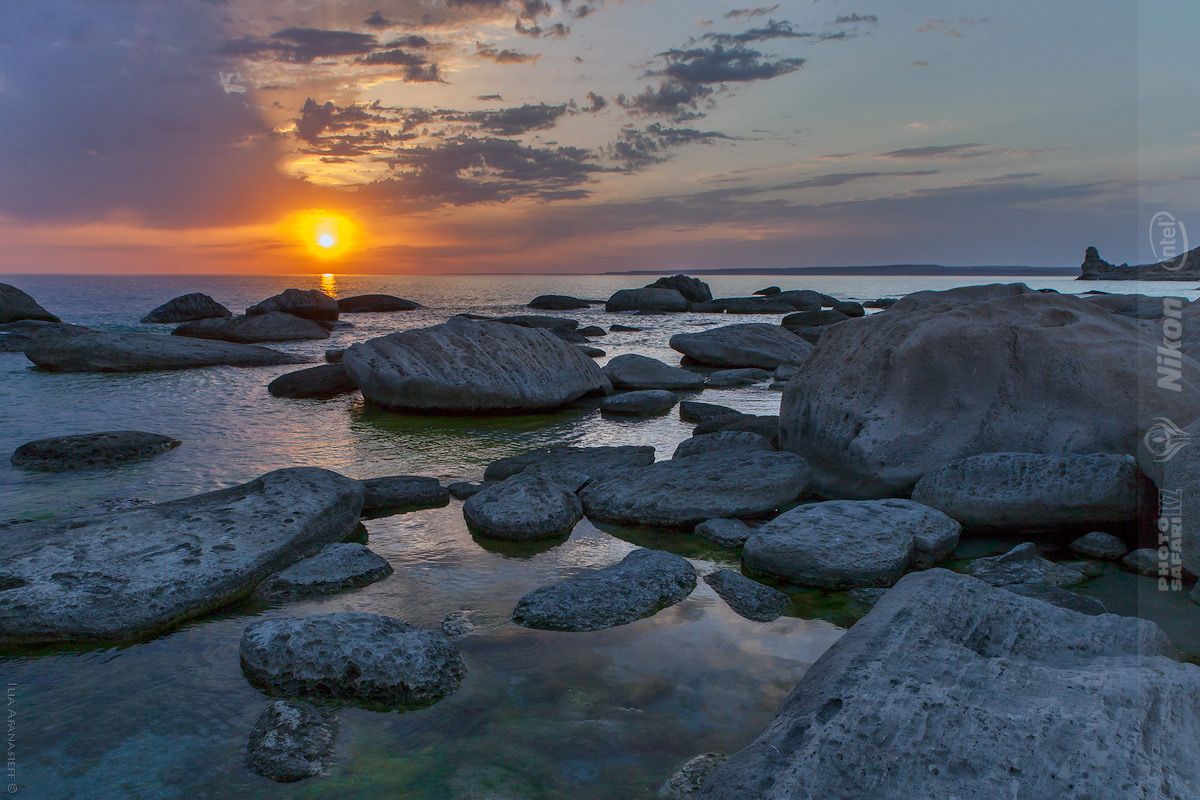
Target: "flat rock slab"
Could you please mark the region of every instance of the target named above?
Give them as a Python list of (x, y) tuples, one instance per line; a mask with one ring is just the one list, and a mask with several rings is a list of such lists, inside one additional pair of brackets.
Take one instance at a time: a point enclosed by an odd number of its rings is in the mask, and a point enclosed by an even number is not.
[(329, 338), (330, 330), (315, 321), (284, 312), (272, 312), (260, 315), (250, 315), (227, 318), (209, 318), (183, 324), (172, 330), (172, 335), (186, 337), (248, 344), (278, 341), (299, 341)]
[(341, 298), (336, 301), (339, 313), (380, 313), (416, 310), (422, 308), (421, 304), (414, 301), (386, 294), (367, 294)]
[(669, 341), (670, 347), (700, 363), (720, 367), (753, 367), (763, 369), (773, 369), (783, 364), (803, 364), (811, 354), (812, 346), (801, 338), (777, 325), (757, 323), (724, 326), (696, 333), (675, 334)]
[(630, 469), (647, 466), (654, 463), (655, 449), (651, 446), (600, 446), (596, 447), (561, 447), (540, 449), (498, 460), (489, 464), (484, 473), (485, 481), (503, 480), (534, 466), (543, 474), (550, 475), (556, 472), (575, 474), (581, 473), (592, 478), (599, 478), (611, 474), (618, 474)]
[(190, 293), (175, 298), (157, 307), (141, 319), (141, 323), (181, 323), (210, 318), (227, 318), (233, 316), (231, 311), (208, 295), (201, 293)]
[(1027, 542), (1016, 546), (1006, 553), (998, 556), (975, 559), (966, 567), (968, 573), (994, 586), (1004, 586), (1012, 584), (1040, 584), (1058, 587), (1065, 587), (1083, 582), (1088, 576), (1077, 570), (1042, 558), (1036, 544)]
[(769, 622), (779, 617), (792, 603), (787, 594), (746, 577), (734, 570), (722, 569), (704, 576), (704, 581), (739, 615), (751, 620), (761, 622)]
[(361, 612), (345, 612), (303, 617), (277, 617), (256, 621), (245, 628), (239, 646), (242, 669), (249, 681), (269, 693), (289, 697), (324, 697), (393, 708), (428, 705), (458, 690), (467, 669), (457, 649), (442, 632), (415, 628), (396, 618)]
[(332, 397), (352, 392), (357, 388), (340, 363), (312, 367), (285, 374), (268, 383), (268, 391), (272, 396), (293, 399), (316, 399)]
[(741, 547), (753, 532), (752, 528), (739, 519), (717, 519), (705, 520), (694, 528), (693, 534), (724, 547)]
[(361, 544), (343, 542), (329, 545), (313, 556), (302, 560), (266, 579), (256, 588), (254, 595), (262, 600), (273, 601), (293, 600), (343, 592), (376, 582), (392, 574), (393, 570), (388, 561)]
[(681, 368), (672, 366), (656, 359), (636, 354), (627, 354), (613, 357), (604, 368), (604, 372), (615, 389), (637, 390), (656, 389), (698, 390), (705, 386), (705, 379), (700, 375)]
[(715, 518), (744, 518), (761, 516), (800, 496), (808, 485), (809, 469), (803, 460), (786, 453), (725, 450), (662, 462), (597, 479), (583, 488), (580, 495), (587, 515), (596, 520), (635, 525), (690, 528), (703, 521)]
[(1200, 796), (1200, 739), (1195, 711), (1200, 704), (1200, 668), (1179, 662), (1166, 635), (1150, 621), (1114, 615), (1085, 616), (938, 568), (904, 577), (808, 670), (761, 735), (713, 772), (698, 795), (707, 800), (795, 800), (799, 798), (892, 800), (1026, 798), (1187, 798)]
[(696, 574), (691, 564), (682, 557), (661, 551), (640, 549), (630, 553), (616, 565), (587, 572), (553, 585), (537, 589), (523, 596), (513, 612), (513, 621), (525, 627), (569, 631), (594, 631), (629, 623), (652, 615), (685, 599), (695, 588)]
[(357, 526), (363, 495), (358, 482), (319, 468), (293, 468), (271, 472), (251, 482), (220, 491), (120, 512), (9, 526), (0, 538), (0, 643), (129, 640), (162, 631), (248, 595), (264, 579), (329, 544), (346, 539)]
[(678, 445), (672, 457), (674, 459), (686, 458), (708, 453), (732, 450), (739, 450), (768, 452), (776, 449), (768, 439), (756, 433), (744, 431), (723, 431), (691, 437)]
[(678, 401), (677, 397), (672, 391), (651, 389), (645, 390), (618, 393), (605, 398), (600, 405), (601, 411), (608, 414), (632, 416), (650, 416), (664, 414), (670, 411)]
[(258, 775), (280, 782), (293, 782), (324, 774), (331, 759), (337, 729), (335, 717), (307, 703), (286, 701), (276, 701), (269, 704), (258, 719), (248, 738), (246, 766)]
[(73, 372), (124, 372), (169, 370), (215, 366), (249, 367), (304, 363), (306, 358), (263, 347), (229, 342), (201, 340), (150, 333), (106, 333), (66, 326), (61, 329), (48, 329), (38, 332), (30, 341), (25, 351), (27, 358), (40, 368), (52, 371)]
[(912, 567), (925, 567), (949, 556), (957, 546), (960, 530), (958, 523), (936, 510), (909, 500), (881, 500), (877, 501), (831, 501), (800, 506), (785, 513), (757, 529), (743, 547), (743, 564), (752, 571), (780, 578), (799, 585), (830, 589), (890, 586)]
[(1070, 551), (1078, 557), (1102, 560), (1116, 560), (1122, 558), (1128, 550), (1123, 540), (1111, 534), (1093, 530), (1070, 543)]
[(488, 538), (516, 541), (524, 541), (559, 537), (568, 534), (583, 515), (581, 503), (573, 491), (542, 475), (525, 472), (506, 479), (488, 487), (468, 498), (463, 505), (464, 518), (472, 533)]
[(25, 292), (9, 284), (0, 283), (0, 323), (7, 323), (25, 320), (36, 320), (56, 323), (61, 322), (60, 318), (50, 313)]
[(28, 442), (17, 448), (11, 459), (14, 465), (22, 468), (52, 471), (63, 471), (94, 468), (154, 457), (179, 446), (181, 441), (164, 435), (138, 431), (108, 431), (95, 433), (49, 438)]
[(364, 492), (363, 511), (371, 511), (383, 509), (404, 509), (413, 510), (446, 506), (449, 502), (449, 492), (435, 477), (399, 475), (368, 479), (361, 481)]
[(43, 329), (58, 330), (71, 327), (84, 331), (94, 330), (83, 326), (69, 326), (64, 323), (58, 323), (36, 320), (23, 320), (9, 323), (0, 323), (0, 353), (23, 353), (34, 336)]
[(304, 290), (290, 288), (282, 292), (248, 308), (245, 313), (250, 316), (278, 312), (286, 312), (305, 319), (333, 321), (338, 320), (339, 310), (337, 301), (319, 290)]

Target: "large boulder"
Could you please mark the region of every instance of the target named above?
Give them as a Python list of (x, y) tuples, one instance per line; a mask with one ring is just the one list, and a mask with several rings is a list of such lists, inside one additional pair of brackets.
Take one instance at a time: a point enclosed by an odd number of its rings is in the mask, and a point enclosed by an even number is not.
[(334, 716), (307, 703), (280, 700), (272, 702), (259, 717), (248, 739), (246, 764), (254, 773), (279, 782), (292, 782), (323, 774), (331, 759), (337, 728)]
[(696, 333), (675, 334), (669, 342), (671, 348), (700, 363), (718, 367), (755, 367), (763, 369), (773, 369), (782, 364), (803, 364), (812, 352), (812, 346), (799, 337), (776, 325), (760, 323), (748, 323), (724, 326)]
[(268, 383), (268, 392), (275, 397), (298, 399), (313, 398), (327, 398), (355, 391), (356, 387), (341, 364), (339, 363), (316, 366), (285, 374)]
[(172, 331), (172, 335), (187, 337), (245, 343), (253, 343), (277, 341), (297, 341), (327, 338), (331, 335), (325, 327), (311, 320), (302, 318), (286, 312), (271, 312), (262, 315), (225, 318), (210, 318), (182, 324)]
[(714, 451), (689, 457), (659, 462), (646, 467), (630, 469), (595, 480), (583, 488), (580, 495), (588, 518), (609, 522), (660, 527), (690, 527), (712, 518), (745, 518), (765, 515), (800, 496), (808, 485), (809, 470), (805, 461), (789, 453), (767, 452), (734, 449)]
[(685, 599), (695, 589), (696, 571), (686, 559), (663, 551), (640, 549), (630, 553), (619, 563), (602, 569), (592, 570), (550, 586), (539, 588), (522, 597), (511, 616), (517, 624), (532, 628), (573, 631), (594, 631), (629, 623), (654, 614)]
[(93, 330), (83, 326), (72, 326), (67, 324), (36, 320), (23, 320), (9, 323), (0, 323), (0, 353), (23, 353), (35, 335), (44, 330), (61, 330), (74, 329), (84, 331)]
[(1020, 284), (970, 287), (909, 295), (885, 312), (832, 327), (784, 392), (781, 411), (781, 444), (812, 462), (817, 492), (830, 497), (866, 498), (907, 495), (922, 476), (956, 459), (991, 452), (1134, 454), (1155, 417), (1168, 417), (1181, 425), (1200, 415), (1200, 365), (1188, 358), (1181, 359), (1180, 392), (1160, 390), (1153, 344), (1141, 335), (1135, 322), (1068, 295), (1035, 292)]
[(710, 287), (704, 282), (699, 279), (681, 274), (677, 274), (672, 276), (659, 278), (654, 282), (650, 284), (645, 288), (659, 288), (672, 289), (678, 292), (687, 300), (692, 303), (702, 303), (713, 299)]
[(1070, 551), (1078, 557), (1106, 561), (1121, 559), (1129, 549), (1120, 538), (1104, 532), (1092, 531), (1078, 538), (1070, 543)]
[(704, 581), (739, 615), (751, 620), (761, 622), (769, 622), (779, 617), (791, 604), (791, 600), (787, 594), (746, 577), (739, 572), (729, 569), (721, 569), (704, 576)]
[(141, 323), (180, 323), (211, 318), (227, 318), (233, 316), (231, 311), (208, 295), (201, 293), (190, 293), (175, 298), (155, 308), (141, 319)]
[(363, 612), (343, 612), (304, 617), (278, 617), (258, 620), (245, 628), (238, 648), (243, 672), (251, 683), (277, 696), (332, 698), (377, 706), (406, 707), (430, 704), (457, 690), (467, 670), (458, 650), (441, 631), (417, 629), (395, 618)]
[(522, 473), (493, 484), (474, 494), (465, 501), (463, 511), (468, 528), (475, 534), (487, 538), (520, 541), (554, 538), (568, 534), (583, 515), (581, 503), (575, 493), (561, 484), (541, 474)]
[(251, 316), (278, 312), (286, 312), (305, 319), (334, 321), (338, 319), (339, 313), (338, 301), (317, 289), (307, 290), (288, 288), (283, 293), (271, 297), (247, 308), (246, 314)]
[(743, 564), (752, 571), (780, 578), (799, 585), (830, 589), (840, 589), (891, 585), (911, 567), (927, 567), (948, 557), (958, 544), (960, 529), (958, 523), (936, 510), (909, 500), (890, 499), (870, 501), (831, 501), (796, 507), (757, 529), (743, 547)]
[(0, 539), (0, 580), (5, 600), (0, 606), (0, 643), (129, 640), (162, 631), (248, 595), (264, 579), (329, 544), (347, 539), (357, 526), (363, 495), (358, 482), (316, 467), (277, 470), (240, 486), (169, 502), (110, 513), (9, 526)]
[(529, 302), (528, 307), (539, 310), (574, 310), (587, 308), (592, 304), (585, 300), (569, 296), (548, 294), (540, 295)]
[(988, 453), (953, 461), (923, 476), (913, 489), (912, 499), (938, 509), (973, 531), (1026, 531), (1123, 527), (1136, 521), (1139, 507), (1139, 473), (1134, 456), (1109, 454), (1055, 455), (1024, 453)]
[(24, 320), (33, 320), (60, 323), (60, 318), (50, 313), (25, 292), (11, 285), (4, 283), (0, 283), (0, 323), (6, 323)]
[(552, 477), (558, 474), (569, 476), (581, 474), (593, 479), (624, 472), (653, 464), (655, 459), (655, 448), (651, 446), (626, 446), (571, 447), (543, 448), (504, 458), (489, 464), (484, 473), (484, 481), (499, 481), (528, 470)]
[(421, 304), (414, 301), (386, 294), (367, 294), (341, 298), (335, 302), (340, 313), (372, 313), (410, 311), (422, 308)]
[(698, 390), (705, 388), (705, 380), (703, 376), (665, 363), (649, 357), (636, 354), (625, 354), (612, 358), (602, 370), (616, 389), (640, 390), (655, 389)]
[(361, 481), (364, 492), (363, 510), (368, 511), (384, 509), (400, 509), (413, 510), (446, 506), (449, 502), (449, 491), (434, 477), (420, 476), (396, 475), (368, 479)]
[(618, 393), (605, 398), (601, 403), (600, 408), (603, 413), (624, 416), (648, 416), (664, 414), (670, 411), (679, 400), (673, 392), (659, 389), (644, 390)]
[(86, 469), (151, 458), (179, 446), (181, 441), (164, 435), (138, 431), (108, 431), (104, 432), (49, 438), (27, 442), (16, 449), (11, 459), (14, 465), (22, 468), (55, 471)]
[(899, 800), (965, 798), (1182, 798), (1200, 795), (1200, 668), (1180, 662), (1166, 635), (1151, 621), (1115, 615), (1088, 616), (987, 585), (972, 578), (938, 569), (906, 576), (808, 670), (759, 738), (715, 770), (698, 796), (707, 800), (791, 800), (802, 798)]
[(641, 289), (622, 289), (614, 293), (605, 303), (605, 310), (610, 312), (631, 311), (680, 312), (689, 310), (688, 300), (676, 290), (665, 288), (645, 288)]
[(26, 347), (25, 355), (41, 369), (65, 372), (123, 372), (169, 370), (222, 365), (240, 367), (248, 367), (305, 363), (303, 357), (263, 347), (237, 343), (200, 340), (149, 333), (102, 333), (72, 326), (57, 326), (36, 333)]
[(443, 324), (424, 329), (399, 332), (353, 345), (344, 355), (343, 365), (366, 398), (386, 408), (427, 412), (525, 412), (558, 407), (587, 394), (612, 390), (608, 379), (587, 356), (547, 331), (500, 323), (455, 317)]
[(254, 596), (269, 601), (294, 600), (346, 591), (380, 581), (394, 572), (388, 561), (361, 544), (341, 541), (327, 546), (314, 556), (304, 559), (269, 577), (255, 588)]

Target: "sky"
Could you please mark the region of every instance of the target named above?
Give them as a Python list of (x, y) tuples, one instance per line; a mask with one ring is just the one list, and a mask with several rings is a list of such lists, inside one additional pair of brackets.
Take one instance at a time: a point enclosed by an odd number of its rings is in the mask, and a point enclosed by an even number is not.
[[(1, 0), (0, 5), (0, 273), (550, 273), (889, 264), (1076, 266), (1088, 244), (1114, 263), (1153, 260), (1146, 224), (1156, 212), (1169, 211), (1200, 235), (1200, 58), (1193, 43), (1200, 5), (1189, 0), (782, 0), (754, 6), (735, 0)], [(334, 226), (337, 247), (314, 249), (315, 219)]]

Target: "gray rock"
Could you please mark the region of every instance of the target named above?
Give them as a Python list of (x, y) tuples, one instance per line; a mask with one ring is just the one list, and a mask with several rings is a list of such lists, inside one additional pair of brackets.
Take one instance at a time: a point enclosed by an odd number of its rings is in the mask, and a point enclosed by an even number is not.
[(386, 707), (402, 707), (430, 704), (457, 690), (467, 670), (457, 649), (441, 631), (421, 630), (392, 617), (360, 612), (345, 612), (302, 617), (274, 617), (253, 622), (244, 629), (239, 648), (242, 669), (249, 681), (270, 694), (288, 697), (324, 697)]
[(325, 354), (325, 361), (331, 364), (341, 364), (345, 352), (345, 348), (337, 348), (335, 349), (326, 349)]
[(724, 431), (715, 433), (695, 436), (680, 443), (673, 454), (672, 459), (686, 458), (708, 453), (731, 450), (766, 451), (775, 451), (774, 447), (768, 439), (756, 433), (743, 431)]
[(605, 310), (609, 312), (632, 311), (679, 312), (690, 310), (688, 300), (676, 290), (661, 288), (645, 288), (641, 289), (624, 289), (616, 292), (605, 302)]
[(740, 520), (732, 519), (717, 518), (704, 521), (694, 528), (693, 533), (698, 536), (721, 546), (734, 548), (741, 547), (753, 532), (752, 528)]
[(363, 511), (369, 511), (383, 509), (407, 509), (411, 510), (440, 507), (447, 505), (449, 501), (449, 491), (441, 485), (438, 479), (432, 477), (399, 475), (374, 478), (361, 481), (364, 492)]
[(1050, 585), (1039, 583), (1032, 584), (1007, 584), (1003, 588), (1023, 596), (1038, 599), (1056, 606), (1080, 613), (1093, 616), (1106, 613), (1106, 609), (1101, 601), (1095, 598)]
[(339, 315), (338, 301), (317, 289), (305, 290), (289, 288), (282, 293), (271, 297), (247, 308), (246, 314), (252, 316), (280, 312), (284, 312), (310, 320), (337, 320)]
[(691, 312), (707, 313), (748, 314), (786, 314), (793, 311), (794, 307), (784, 299), (779, 297), (735, 297), (724, 298), (702, 303), (692, 303)]
[(889, 590), (888, 588), (876, 587), (863, 587), (846, 591), (848, 596), (860, 603), (869, 606), (874, 606)]
[(800, 506), (782, 514), (756, 530), (743, 547), (743, 564), (752, 571), (780, 578), (799, 585), (831, 589), (890, 586), (911, 567), (924, 568), (948, 557), (957, 546), (960, 530), (959, 524), (934, 509), (909, 500), (890, 499), (874, 501), (831, 501)]
[(1200, 702), (1200, 669), (1180, 663), (1166, 635), (1150, 621), (1113, 615), (1085, 616), (939, 569), (906, 576), (808, 670), (761, 736), (714, 771), (698, 796), (710, 800), (791, 800), (795, 798), (902, 800), (933, 798), (1179, 798), (1200, 796), (1200, 746), (1194, 732), (1195, 709)]
[(796, 376), (800, 370), (800, 366), (786, 364), (778, 366), (774, 371), (774, 378), (778, 381), (787, 381)]
[(308, 368), (285, 374), (268, 383), (268, 392), (275, 397), (299, 399), (308, 398), (327, 398), (355, 391), (356, 387), (341, 364), (329, 364)]
[(838, 301), (832, 305), (832, 311), (842, 314), (848, 317), (861, 317), (865, 315), (865, 310), (862, 304), (852, 301)]
[(754, 291), (753, 294), (761, 296), (781, 295), (781, 289), (777, 286), (770, 286), (759, 290)]
[(1160, 551), (1153, 548), (1134, 549), (1122, 558), (1121, 563), (1127, 569), (1142, 575), (1153, 577), (1159, 577)]
[(63, 372), (123, 372), (169, 370), (222, 365), (240, 367), (248, 367), (304, 363), (306, 358), (267, 348), (229, 342), (206, 341), (148, 333), (106, 333), (70, 326), (39, 331), (29, 342), (24, 354), (39, 368)]
[(1089, 578), (1099, 577), (1104, 571), (1104, 565), (1095, 560), (1061, 561), (1061, 565), (1077, 571)]
[(332, 715), (324, 713), (308, 703), (283, 701), (273, 701), (261, 714), (250, 734), (247, 746), (247, 766), (258, 775), (280, 782), (293, 782), (324, 774), (331, 758), (336, 734), (336, 720)]
[(605, 398), (600, 405), (601, 412), (611, 414), (641, 416), (646, 416), (664, 414), (670, 411), (679, 400), (673, 392), (662, 390), (644, 390), (618, 393)]
[(630, 553), (619, 563), (605, 568), (589, 571), (556, 584), (534, 590), (520, 599), (513, 613), (513, 620), (521, 626), (550, 630), (595, 631), (629, 623), (654, 614), (685, 599), (695, 589), (696, 577), (693, 566), (683, 557), (662, 551), (639, 549)]
[(23, 291), (11, 285), (4, 283), (0, 283), (0, 323), (7, 323), (25, 320), (36, 320), (56, 323), (61, 322), (60, 318), (50, 313), (36, 302), (32, 297)]
[(1198, 582), (1191, 590), (1188, 595), (1189, 600), (1196, 604), (1200, 604), (1200, 582)]
[(482, 322), (456, 317), (443, 324), (423, 329), (398, 332), (351, 346), (342, 362), (366, 398), (383, 407), (418, 411), (499, 412), (521, 412), (559, 407), (589, 393), (606, 393), (612, 389), (608, 379), (586, 355), (547, 331), (494, 322)]
[(451, 497), (460, 500), (465, 500), (486, 488), (492, 482), (477, 483), (465, 481), (451, 483), (446, 487)]
[(590, 358), (600, 358), (605, 356), (607, 352), (602, 349), (586, 345), (576, 345), (577, 348), (583, 353)]
[(643, 330), (643, 328), (620, 324), (614, 324), (609, 326), (609, 332), (639, 332)]
[(848, 319), (848, 315), (833, 309), (828, 310), (811, 310), (799, 311), (790, 315), (782, 320), (782, 326), (790, 330), (800, 330), (837, 324)]
[(750, 579), (731, 569), (722, 569), (704, 576), (705, 581), (739, 615), (751, 620), (761, 622), (770, 622), (779, 617), (791, 604), (791, 599), (785, 593)]
[(703, 376), (680, 368), (671, 366), (652, 358), (635, 354), (624, 354), (611, 359), (604, 368), (604, 372), (612, 384), (614, 388), (631, 390), (654, 389), (698, 390), (704, 388), (705, 380)]
[(208, 295), (201, 293), (190, 293), (175, 298), (154, 309), (141, 319), (141, 323), (180, 323), (211, 318), (225, 318), (233, 316), (231, 311)]
[(83, 326), (70, 326), (63, 323), (58, 323), (36, 320), (23, 320), (9, 323), (0, 323), (0, 353), (23, 353), (34, 336), (39, 332), (45, 329), (54, 330), (74, 329), (82, 331), (89, 331), (94, 330)]
[(696, 796), (711, 772), (727, 759), (727, 755), (723, 753), (710, 752), (693, 757), (683, 764), (660, 788), (658, 795), (666, 800), (690, 800)]
[(548, 294), (536, 297), (527, 305), (531, 308), (541, 310), (575, 310), (588, 308), (591, 304), (586, 300), (569, 296)]
[(700, 363), (720, 367), (755, 367), (763, 369), (773, 369), (783, 364), (803, 364), (812, 352), (812, 345), (779, 326), (762, 323), (748, 323), (724, 326), (696, 333), (675, 334), (669, 341), (670, 347)]
[(988, 453), (953, 461), (919, 479), (912, 493), (913, 499), (939, 509), (960, 522), (967, 530), (1008, 532), (1128, 526), (1137, 519), (1140, 493), (1137, 466), (1133, 457), (1113, 454), (1047, 455), (1027, 453)]
[(269, 577), (255, 589), (254, 595), (262, 600), (271, 601), (294, 600), (346, 591), (380, 581), (394, 572), (388, 561), (361, 544), (343, 542), (328, 545), (315, 555), (300, 561)]
[(477, 535), (487, 538), (515, 541), (526, 541), (559, 537), (568, 534), (583, 515), (583, 510), (579, 499), (573, 491), (542, 475), (531, 474), (527, 471), (494, 484), (466, 499), (463, 508), (464, 517), (470, 530)]
[(809, 471), (803, 460), (785, 453), (725, 450), (679, 459), (673, 459), (599, 478), (583, 488), (580, 495), (588, 518), (610, 522), (661, 527), (692, 527), (706, 520), (716, 518), (745, 518), (765, 515), (800, 496), (808, 485)]
[(1070, 549), (1074, 554), (1081, 557), (1102, 560), (1117, 560), (1124, 556), (1127, 551), (1126, 545), (1120, 538), (1104, 532), (1093, 531), (1071, 542)]
[(553, 331), (575, 331), (579, 324), (578, 320), (568, 318), (545, 315), (510, 315), (494, 318), (493, 321), (529, 328), (547, 329)]
[(671, 276), (658, 278), (654, 283), (647, 285), (647, 289), (659, 288), (672, 289), (678, 292), (688, 301), (694, 303), (702, 303), (713, 299), (710, 287), (704, 282), (699, 279), (681, 274)]
[(127, 640), (163, 631), (248, 595), (260, 581), (331, 543), (345, 540), (357, 526), (363, 494), (358, 482), (315, 467), (274, 471), (246, 484), (219, 491), (120, 512), (10, 526), (0, 540), (0, 586), (4, 586), (4, 603), (0, 605), (0, 641), (7, 643)]
[(767, 370), (752, 368), (741, 368), (737, 369), (720, 370), (709, 375), (707, 381), (708, 388), (731, 388), (747, 386), (766, 381), (772, 377), (772, 373)]
[(476, 626), (471, 619), (468, 611), (464, 610), (459, 610), (448, 613), (443, 619), (440, 626), (443, 632), (449, 637), (454, 638), (466, 635), (472, 632)]
[(539, 449), (498, 460), (487, 467), (484, 474), (485, 481), (502, 480), (522, 472), (531, 467), (536, 467), (542, 474), (551, 475), (556, 473), (573, 474), (581, 473), (592, 478), (597, 478), (612, 474), (619, 474), (654, 463), (655, 451), (652, 446), (603, 446), (599, 447), (560, 447)]
[(577, 332), (582, 335), (589, 337), (594, 337), (607, 336), (608, 332), (601, 327), (596, 325), (589, 325), (577, 329)]
[(714, 419), (747, 416), (734, 409), (719, 405), (689, 400), (683, 400), (680, 404), (680, 419), (685, 422), (702, 423)]
[(338, 299), (336, 303), (339, 313), (385, 313), (415, 310), (423, 308), (421, 304), (414, 301), (386, 294), (367, 294)]
[(12, 456), (12, 463), (16, 466), (28, 469), (55, 471), (86, 469), (151, 458), (179, 446), (181, 441), (167, 436), (139, 431), (109, 431), (103, 432), (50, 438), (32, 441), (19, 446)]
[(976, 559), (967, 565), (966, 572), (993, 586), (1004, 586), (1012, 584), (1042, 584), (1059, 587), (1064, 587), (1080, 583), (1088, 579), (1083, 573), (1070, 567), (1052, 562), (1041, 557), (1036, 544), (1028, 542), (1016, 546), (1006, 553), (999, 556)]
[(755, 433), (767, 439), (773, 447), (778, 447), (779, 425), (779, 416), (761, 416), (742, 414), (732, 416), (718, 417), (702, 422), (693, 429), (693, 436), (697, 437), (722, 432), (746, 432)]
[(262, 315), (225, 318), (210, 318), (182, 324), (171, 332), (175, 336), (243, 343), (253, 343), (277, 341), (298, 341), (327, 338), (331, 334), (326, 328), (314, 321), (283, 312), (271, 312)]

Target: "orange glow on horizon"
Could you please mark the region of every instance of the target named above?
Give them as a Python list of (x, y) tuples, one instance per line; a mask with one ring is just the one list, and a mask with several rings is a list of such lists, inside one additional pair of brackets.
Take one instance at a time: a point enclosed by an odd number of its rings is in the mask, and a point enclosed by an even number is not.
[(339, 212), (318, 209), (298, 212), (290, 216), (286, 226), (299, 241), (310, 256), (322, 261), (328, 261), (338, 259), (354, 248), (361, 238), (360, 226), (348, 216)]

